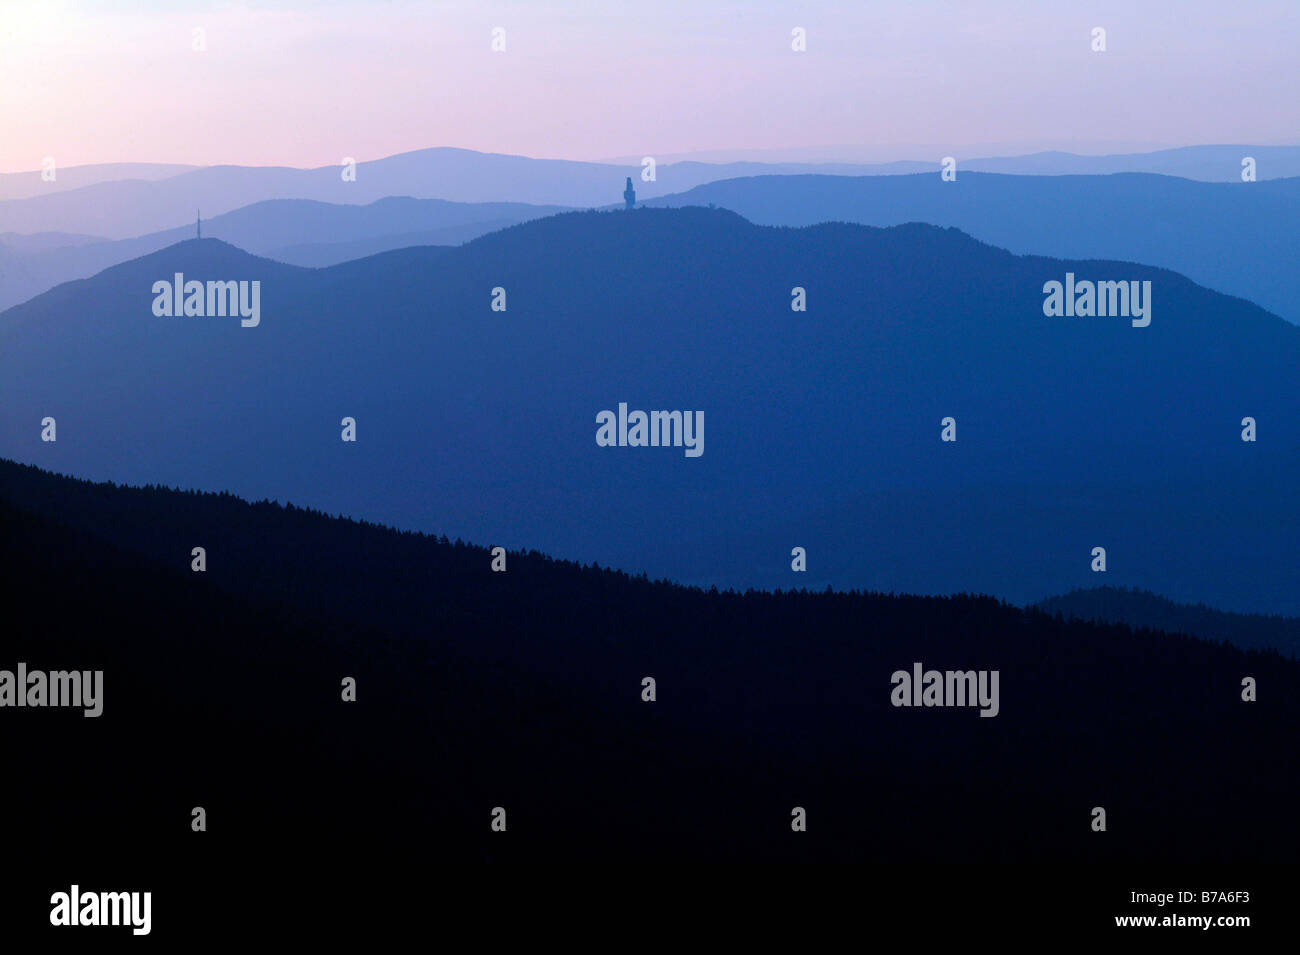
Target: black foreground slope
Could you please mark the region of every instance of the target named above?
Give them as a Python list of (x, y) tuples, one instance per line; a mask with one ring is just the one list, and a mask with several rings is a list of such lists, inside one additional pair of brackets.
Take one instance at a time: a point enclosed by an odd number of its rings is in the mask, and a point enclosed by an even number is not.
[[(178, 864), (289, 869), (308, 852), (400, 852), (426, 865), (460, 861), (821, 860), (890, 862), (1289, 861), (1298, 843), (1294, 749), (1300, 667), (1274, 654), (1247, 653), (1183, 637), (1061, 620), (979, 597), (919, 598), (858, 594), (708, 593), (517, 553), (504, 574), (491, 573), (486, 549), (224, 496), (90, 484), (0, 461), (0, 546), (6, 614), (0, 668), (104, 669), (104, 716), (48, 709), (0, 709), (5, 764), (20, 770), (21, 784), (6, 787), (10, 848), (60, 860), (62, 872), (131, 872), (159, 882)], [(919, 660), (931, 668), (999, 669), (1001, 714), (988, 720), (972, 709), (890, 707), (890, 674)], [(1246, 674), (1259, 680), (1259, 703), (1242, 703), (1239, 682)], [(208, 573), (190, 573), (190, 547), (207, 547)], [(190, 832), (191, 807), (207, 809), (209, 832)], [(1109, 832), (1090, 831), (1091, 807), (1107, 808)], [(489, 831), (492, 807), (508, 809), (508, 832)], [(340, 701), (342, 677), (358, 679), (358, 703)], [(658, 679), (658, 702), (639, 700), (644, 675)], [(808, 810), (808, 832), (791, 832), (792, 807)]]

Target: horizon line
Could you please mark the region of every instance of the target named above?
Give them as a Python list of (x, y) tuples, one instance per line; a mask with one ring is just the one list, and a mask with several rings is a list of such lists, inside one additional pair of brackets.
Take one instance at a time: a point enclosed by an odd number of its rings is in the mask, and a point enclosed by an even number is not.
[[(1211, 142), (1162, 145), (1146, 149), (1118, 149), (1114, 151), (1080, 152), (1059, 148), (1028, 149), (1024, 151), (1002, 151), (1014, 144), (1001, 143), (967, 144), (962, 148), (932, 144), (910, 144), (883, 147), (861, 144), (745, 148), (713, 148), (686, 152), (664, 153), (643, 152), (641, 156), (653, 156), (660, 165), (672, 165), (690, 162), (711, 165), (750, 163), (770, 165), (845, 165), (874, 167), (913, 162), (939, 162), (938, 158), (921, 158), (914, 155), (890, 159), (868, 158), (743, 158), (742, 154), (808, 153), (814, 156), (818, 150), (906, 149), (957, 152), (984, 149), (995, 151), (968, 157), (965, 161), (1024, 158), (1047, 155), (1064, 155), (1095, 159), (1119, 156), (1146, 156), (1187, 149), (1214, 148), (1300, 148), (1300, 141), (1279, 143), (1257, 142), (1243, 143)], [(642, 159), (634, 154), (597, 158), (579, 158), (507, 152), (446, 144), (419, 147), (367, 158), (353, 158), (360, 165), (432, 151), (451, 151), (545, 162), (562, 162), (598, 165), (639, 165)], [(251, 169), (285, 169), (309, 172), (341, 165), (341, 158), (335, 161), (305, 166), (277, 163), (262, 164), (227, 161), (202, 164), (169, 161), (165, 159), (121, 159), (60, 165), (61, 170), (84, 169), (121, 165), (150, 166), (171, 166), (195, 171), (227, 167)], [(40, 174), (41, 168), (0, 169), (0, 176)], [(735, 154), (740, 158), (697, 158)], [(1089, 144), (1079, 143), (1076, 148), (1085, 148)]]

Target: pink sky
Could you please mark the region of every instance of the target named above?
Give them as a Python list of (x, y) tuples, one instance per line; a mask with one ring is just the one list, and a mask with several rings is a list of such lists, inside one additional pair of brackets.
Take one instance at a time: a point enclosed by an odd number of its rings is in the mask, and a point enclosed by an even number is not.
[[(49, 155), (62, 167), (112, 161), (322, 165), (440, 145), (540, 156), (591, 159), (723, 149), (766, 149), (840, 144), (1005, 143), (1096, 151), (1095, 144), (1295, 143), (1300, 125), (1300, 20), (1294, 0), (1223, 5), (1215, 0), (1161, 0), (1069, 4), (1043, 0), (792, 3), (661, 0), (654, 2), (286, 2), (253, 4), (151, 0), (0, 0), (0, 171), (33, 170)], [(1107, 29), (1107, 53), (1090, 51), (1092, 27)], [(808, 52), (790, 50), (791, 29), (807, 29)], [(506, 52), (491, 52), (491, 29), (506, 28)], [(205, 30), (207, 51), (192, 49), (193, 29)]]

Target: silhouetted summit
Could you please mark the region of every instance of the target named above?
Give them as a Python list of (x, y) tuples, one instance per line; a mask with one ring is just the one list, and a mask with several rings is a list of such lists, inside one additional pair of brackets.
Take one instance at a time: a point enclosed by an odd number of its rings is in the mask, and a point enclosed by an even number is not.
[(1300, 237), (1300, 178), (1244, 183), (1207, 183), (1157, 175), (1126, 173), (1104, 176), (1018, 176), (959, 171), (955, 181), (943, 181), (936, 172), (901, 176), (772, 175), (710, 182), (680, 194), (648, 200), (650, 205), (677, 206), (713, 203), (736, 211), (757, 223), (771, 225), (807, 225), (835, 219), (884, 227), (916, 220), (961, 228), (978, 239), (1018, 253), (1077, 259), (1127, 260), (1172, 269), (1205, 286), (1249, 300), (1300, 324), (1300, 274), (1291, 266)]

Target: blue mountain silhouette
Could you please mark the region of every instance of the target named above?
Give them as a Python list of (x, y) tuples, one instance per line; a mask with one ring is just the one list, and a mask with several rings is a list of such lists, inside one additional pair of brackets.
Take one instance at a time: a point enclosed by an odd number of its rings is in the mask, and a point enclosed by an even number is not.
[(955, 181), (944, 182), (938, 174), (881, 177), (771, 176), (707, 183), (683, 194), (650, 201), (650, 205), (676, 206), (717, 204), (762, 225), (806, 225), (836, 220), (883, 226), (919, 221), (960, 228), (976, 238), (1015, 252), (1076, 259), (1105, 258), (1139, 262), (1173, 269), (1210, 288), (1250, 300), (1294, 322), (1300, 322), (1300, 273), (1294, 268), (1295, 250), (1300, 247), (1300, 177), (1252, 183), (1206, 183), (1146, 174), (1095, 176), (1012, 176), (959, 172)]
[[(189, 241), (53, 290), (0, 316), (0, 455), (84, 477), (233, 491), (433, 531), (704, 584), (988, 592), (1022, 602), (1097, 583), (1145, 587), (1178, 600), (1260, 612), (1300, 613), (1290, 569), (1300, 555), (1300, 508), (1288, 479), (1298, 458), (1300, 329), (1249, 303), (1211, 292), (1170, 271), (1129, 263), (1016, 256), (951, 229), (916, 224), (885, 229), (834, 223), (799, 229), (759, 227), (726, 210), (681, 209), (570, 213), (528, 222), (450, 249), (405, 249), (314, 271), (256, 258), (217, 240)], [(260, 279), (262, 324), (251, 330), (228, 318), (155, 318), (150, 286), (178, 271), (192, 279)], [(1070, 271), (1083, 278), (1152, 281), (1153, 319), (1146, 329), (1122, 319), (1044, 317), (1042, 285)], [(679, 448), (600, 448), (595, 441), (597, 412), (625, 402), (632, 408), (705, 411), (705, 454), (688, 460)], [(1108, 549), (1105, 578), (1089, 571), (1092, 547)], [(791, 547), (807, 547), (808, 573), (791, 572)], [(58, 443), (41, 443), (39, 422), (57, 417)], [(358, 443), (339, 441), (343, 416), (357, 419)], [(1259, 442), (1240, 440), (1242, 417), (1258, 419)], [(940, 420), (956, 417), (958, 442), (940, 442)], [(791, 312), (792, 287), (806, 288), (808, 312)], [(508, 311), (490, 310), (495, 287), (507, 289)]]
[(1226, 642), (1244, 649), (1276, 649), (1286, 656), (1300, 659), (1300, 619), (1270, 615), (1224, 613), (1203, 605), (1179, 604), (1147, 591), (1128, 588), (1099, 587), (1073, 591), (1037, 602), (1033, 607), (1044, 612), (1089, 621), (1121, 623), (1137, 628), (1187, 634), (1216, 642)]
[[(679, 195), (650, 200), (647, 205), (719, 205), (760, 224), (803, 225), (839, 220), (882, 226), (918, 221), (955, 226), (982, 240), (1018, 252), (1074, 258), (1115, 258), (1172, 268), (1215, 290), (1241, 296), (1293, 321), (1300, 321), (1300, 280), (1290, 265), (1294, 247), (1300, 244), (1300, 178), (1247, 184), (1209, 184), (1149, 175), (1013, 177), (964, 173), (951, 183), (931, 173), (921, 176), (767, 176), (713, 182)], [(251, 252), (294, 264), (318, 267), (412, 245), (452, 245), (559, 208), (511, 203), (466, 204), (398, 197), (360, 206), (300, 200), (270, 200), (205, 221), (205, 235), (224, 239)], [(72, 245), (74, 237), (45, 234), (12, 237), (0, 251), (0, 308), (10, 307), (63, 281), (82, 277), (193, 236), (192, 217), (186, 225), (129, 240)]]
[(126, 162), (55, 167), (53, 179), (46, 178), (42, 169), (0, 174), (0, 200), (21, 199), (75, 189), (106, 182), (129, 180), (155, 181), (183, 174), (201, 168), (194, 165)]
[[(202, 221), (204, 236), (222, 239), (248, 251), (293, 264), (317, 267), (413, 245), (456, 245), (483, 234), (532, 218), (560, 212), (561, 207), (506, 203), (464, 203), (393, 196), (365, 205), (351, 205), (292, 199), (266, 200)], [(14, 305), (67, 280), (88, 277), (108, 267), (195, 237), (194, 210), (186, 225), (138, 237), (113, 241), (46, 233), (15, 237), (0, 249), (0, 309)]]
[(0, 229), (24, 233), (59, 231), (91, 234), (120, 239), (171, 228), (192, 221), (196, 207), (213, 216), (269, 199), (308, 199), (331, 203), (364, 204), (395, 195), (476, 203), (501, 202), (587, 207), (605, 204), (629, 174), (636, 177), (641, 197), (664, 195), (717, 179), (765, 173), (819, 172), (857, 174), (865, 168), (855, 164), (676, 163), (657, 166), (655, 181), (641, 182), (642, 166), (533, 158), (442, 147), (415, 151), (357, 164), (355, 181), (344, 181), (340, 164), (314, 168), (218, 166), (200, 168), (158, 180), (133, 179), (99, 182), (81, 188), (46, 192), (0, 201)]
[[(176, 227), (190, 220), (196, 207), (213, 216), (268, 199), (310, 199), (332, 203), (365, 204), (392, 195), (470, 202), (510, 202), (570, 206), (599, 206), (610, 202), (611, 186), (632, 175), (642, 200), (680, 192), (707, 182), (756, 175), (828, 174), (853, 176), (916, 173), (937, 169), (941, 154), (888, 164), (833, 162), (659, 162), (654, 180), (642, 181), (640, 161), (605, 163), (539, 159), (438, 146), (359, 163), (355, 181), (343, 181), (340, 163), (314, 168), (219, 166), (191, 168), (136, 164), (79, 167), (62, 171), (55, 183), (42, 183), (38, 171), (0, 177), (0, 230), (24, 233), (58, 231), (126, 238)], [(1030, 175), (1097, 174), (1144, 172), (1218, 181), (1239, 181), (1242, 156), (1255, 157), (1259, 179), (1300, 176), (1300, 146), (1223, 145), (1110, 156), (1079, 156), (1066, 153), (1041, 153), (1017, 157), (979, 158), (957, 157), (961, 170)]]

